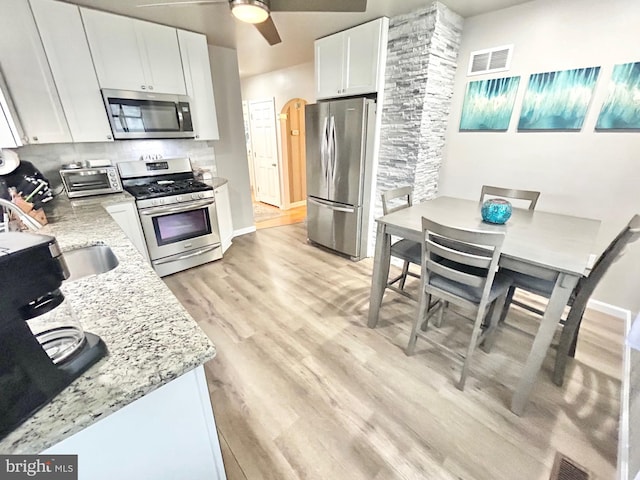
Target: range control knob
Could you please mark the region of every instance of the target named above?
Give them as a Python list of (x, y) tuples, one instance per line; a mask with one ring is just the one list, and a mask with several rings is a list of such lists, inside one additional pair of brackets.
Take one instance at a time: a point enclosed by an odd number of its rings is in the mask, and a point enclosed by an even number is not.
[(202, 198), (201, 199), (205, 197), (205, 194), (201, 192), (201, 193), (198, 194), (198, 198)]
[(194, 200), (199, 198), (199, 195), (197, 193), (193, 193), (191, 196), (192, 200), (193, 198)]
[(184, 197), (179, 195), (179, 196), (176, 197), (177, 202), (181, 202), (184, 201)]

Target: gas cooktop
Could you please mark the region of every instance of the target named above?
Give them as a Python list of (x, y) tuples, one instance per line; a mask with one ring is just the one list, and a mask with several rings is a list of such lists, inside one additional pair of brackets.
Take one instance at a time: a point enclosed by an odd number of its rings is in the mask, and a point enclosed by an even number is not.
[(130, 185), (123, 187), (138, 200), (142, 200), (174, 195), (179, 195), (183, 194), (213, 190), (213, 187), (202, 182), (192, 179), (182, 179), (178, 180), (159, 180), (146, 183), (142, 183), (135, 185)]

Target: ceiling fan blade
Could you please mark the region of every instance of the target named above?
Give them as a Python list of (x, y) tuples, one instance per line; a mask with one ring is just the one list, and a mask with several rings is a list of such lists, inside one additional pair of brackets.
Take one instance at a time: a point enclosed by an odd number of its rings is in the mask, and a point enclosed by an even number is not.
[(281, 43), (281, 39), (274, 23), (271, 17), (268, 17), (263, 23), (253, 24), (266, 40), (272, 46), (276, 44)]
[(154, 3), (135, 5), (138, 7), (153, 7), (168, 6), (191, 5), (219, 4), (228, 3), (228, 0), (189, 0), (185, 1), (174, 1), (168, 2)]
[(281, 11), (281, 12), (288, 11), (292, 12), (296, 11), (305, 12), (303, 11), (316, 12), (366, 12), (367, 0), (270, 0), (270, 10), (274, 12)]

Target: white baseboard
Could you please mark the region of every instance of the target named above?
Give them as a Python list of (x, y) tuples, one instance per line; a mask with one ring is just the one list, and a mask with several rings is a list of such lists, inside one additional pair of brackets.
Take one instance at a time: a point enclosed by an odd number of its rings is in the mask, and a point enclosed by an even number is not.
[(590, 299), (587, 304), (587, 308), (604, 313), (613, 317), (623, 320), (628, 323), (631, 321), (631, 314), (630, 310), (596, 300)]
[(234, 238), (240, 236), (247, 234), (252, 233), (256, 231), (256, 229), (255, 225), (248, 227), (237, 230), (234, 230), (233, 235)]

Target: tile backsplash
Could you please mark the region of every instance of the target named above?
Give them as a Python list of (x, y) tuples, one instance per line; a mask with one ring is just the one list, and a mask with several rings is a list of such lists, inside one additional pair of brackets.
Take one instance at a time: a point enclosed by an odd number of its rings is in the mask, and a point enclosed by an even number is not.
[(193, 166), (206, 170), (210, 170), (214, 177), (216, 174), (214, 142), (204, 141), (182, 140), (134, 140), (94, 143), (30, 145), (21, 147), (15, 150), (21, 159), (33, 163), (54, 186), (59, 186), (61, 182), (58, 171), (62, 165), (83, 160), (108, 159), (114, 164), (123, 161), (139, 160), (143, 157), (160, 155), (164, 158), (189, 157)]

